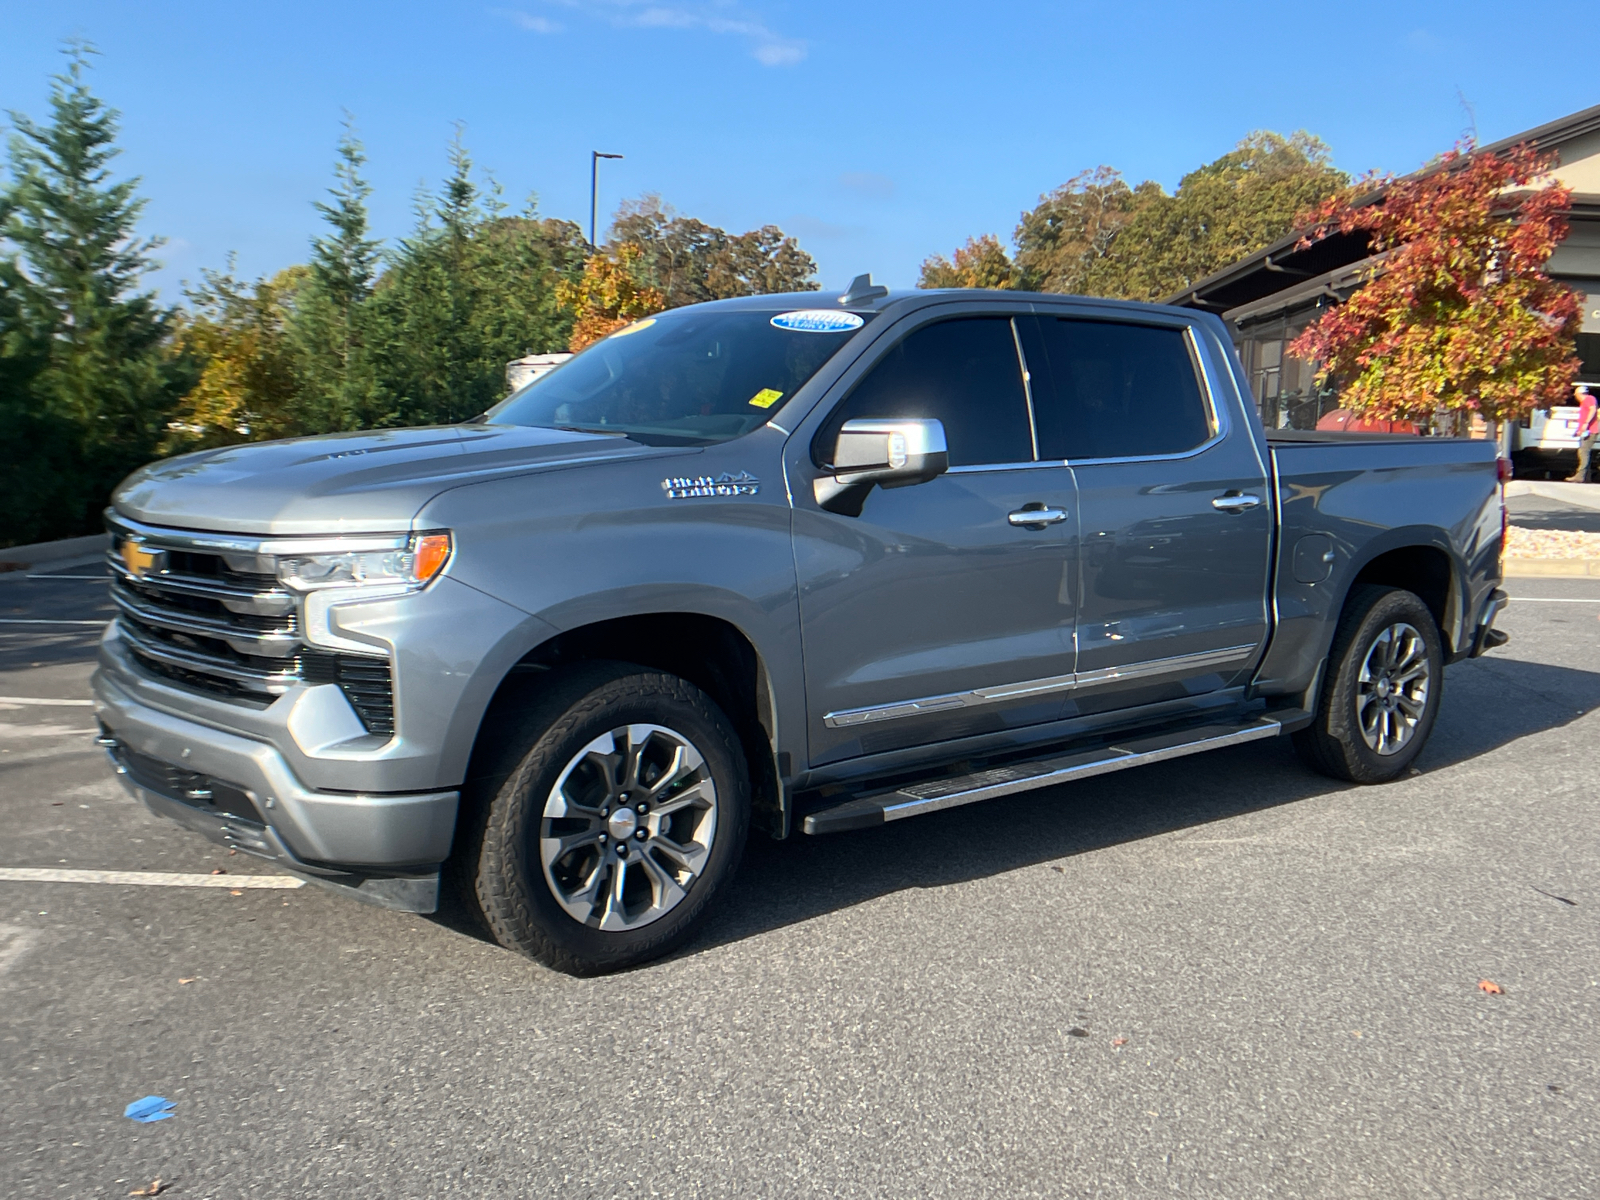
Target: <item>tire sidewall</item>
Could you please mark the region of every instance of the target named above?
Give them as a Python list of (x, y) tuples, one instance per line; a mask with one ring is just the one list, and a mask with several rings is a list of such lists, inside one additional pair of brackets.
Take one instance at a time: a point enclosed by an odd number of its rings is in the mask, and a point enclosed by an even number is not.
[[(1370, 596), (1344, 647), (1326, 701), (1325, 725), (1327, 736), (1335, 742), (1351, 779), (1365, 783), (1386, 782), (1406, 771), (1425, 746), (1438, 716), (1443, 690), (1443, 644), (1432, 613), (1415, 593), (1393, 588)], [(1422, 716), (1406, 744), (1394, 754), (1382, 755), (1367, 745), (1361, 731), (1356, 708), (1360, 671), (1379, 633), (1401, 620), (1415, 627), (1423, 638), (1430, 673), (1428, 695)]]
[[(733, 727), (704, 693), (678, 677), (642, 671), (600, 685), (576, 700), (540, 734), (490, 804), (482, 865), (496, 869), (479, 875), (498, 876), (498, 890), (479, 885), (479, 899), (499, 941), (565, 970), (586, 974), (618, 969), (667, 953), (689, 935), (738, 867), (748, 830), (750, 805), (747, 767)], [(545, 876), (538, 847), (545, 802), (567, 763), (598, 736), (629, 724), (663, 725), (686, 738), (702, 754), (717, 791), (717, 827), (706, 865), (680, 903), (662, 917), (633, 931), (605, 932), (577, 922), (556, 899)]]

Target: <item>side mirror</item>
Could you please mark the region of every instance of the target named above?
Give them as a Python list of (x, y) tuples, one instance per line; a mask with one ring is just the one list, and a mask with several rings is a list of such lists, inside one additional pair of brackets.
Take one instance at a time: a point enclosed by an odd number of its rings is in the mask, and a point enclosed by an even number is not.
[(859, 516), (866, 496), (874, 485), (891, 488), (928, 482), (948, 469), (947, 445), (942, 421), (934, 419), (863, 419), (847, 420), (840, 429), (828, 475), (820, 476), (813, 485), (817, 502), (823, 509), (843, 515)]

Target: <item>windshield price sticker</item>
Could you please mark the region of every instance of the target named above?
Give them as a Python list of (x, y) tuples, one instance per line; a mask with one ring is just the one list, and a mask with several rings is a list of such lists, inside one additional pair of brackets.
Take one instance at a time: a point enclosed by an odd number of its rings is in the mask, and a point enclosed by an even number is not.
[(736, 474), (725, 472), (718, 476), (678, 477), (662, 479), (661, 485), (667, 499), (679, 499), (709, 497), (753, 496), (759, 494), (759, 480), (747, 471), (741, 471)]
[(773, 326), (792, 331), (822, 333), (848, 332), (858, 329), (864, 324), (864, 319), (855, 313), (827, 310), (796, 310), (775, 316), (770, 320)]
[(765, 387), (754, 395), (749, 401), (749, 405), (764, 409), (769, 408), (783, 396), (783, 392)]

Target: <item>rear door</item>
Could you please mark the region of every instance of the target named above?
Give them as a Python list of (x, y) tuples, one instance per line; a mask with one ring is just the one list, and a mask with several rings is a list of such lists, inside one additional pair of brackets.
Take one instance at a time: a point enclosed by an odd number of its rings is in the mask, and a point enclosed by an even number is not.
[[(1076, 529), (1072, 474), (1062, 463), (1036, 463), (1030, 409), (1011, 315), (988, 312), (922, 323), (843, 383), (846, 393), (790, 462), (795, 504), (795, 542), (813, 765), (1057, 719), (1072, 683)], [(951, 465), (948, 473), (917, 486), (873, 490), (855, 517), (822, 510), (813, 499), (810, 482), (829, 457), (839, 426), (850, 418), (931, 417), (944, 423)], [(1047, 520), (1020, 524), (1012, 515), (1042, 511)]]
[(1080, 538), (1075, 713), (1087, 713), (1214, 692), (1242, 681), (1267, 634), (1271, 517), (1264, 465), (1248, 430), (1238, 427), (1206, 367), (1204, 335), (1178, 317), (1070, 316), (1045, 312), (1018, 327), (1030, 369), (1040, 458), (1069, 462), (1076, 479)]

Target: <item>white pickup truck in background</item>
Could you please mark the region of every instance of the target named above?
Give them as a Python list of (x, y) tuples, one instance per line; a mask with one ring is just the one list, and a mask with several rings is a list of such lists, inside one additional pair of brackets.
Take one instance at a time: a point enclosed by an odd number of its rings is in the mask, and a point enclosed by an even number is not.
[(1516, 477), (1526, 479), (1565, 479), (1576, 471), (1578, 444), (1577, 427), (1579, 408), (1575, 405), (1533, 411), (1527, 423), (1513, 426), (1511, 451)]

